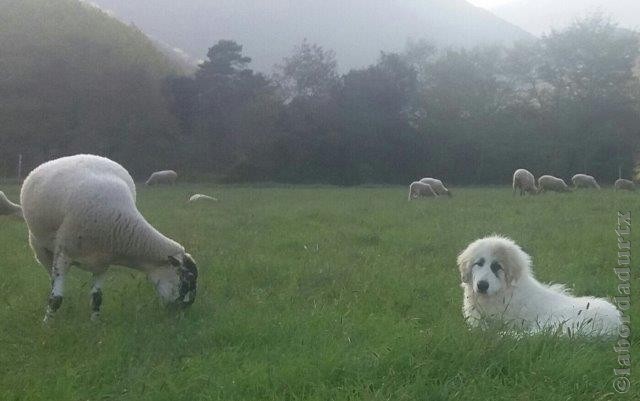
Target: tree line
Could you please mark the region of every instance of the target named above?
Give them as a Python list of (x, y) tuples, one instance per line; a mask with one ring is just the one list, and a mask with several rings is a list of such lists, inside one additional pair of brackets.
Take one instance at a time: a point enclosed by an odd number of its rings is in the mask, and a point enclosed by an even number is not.
[(97, 120), (77, 109), (70, 115), (59, 116), (64, 121), (75, 118), (81, 128), (90, 123), (89, 128), (42, 130), (31, 139), (28, 131), (4, 157), (10, 159), (20, 152), (34, 159), (45, 158), (50, 148), (35, 154), (30, 144), (51, 146), (51, 142), (36, 135), (58, 138), (54, 154), (79, 150), (112, 156), (141, 176), (156, 168), (173, 168), (191, 179), (212, 179), (229, 182), (264, 181), (350, 185), (365, 183), (405, 183), (421, 176), (436, 176), (457, 184), (487, 184), (508, 182), (515, 168), (526, 167), (536, 175), (549, 174), (567, 178), (576, 173), (588, 173), (605, 182), (616, 179), (620, 170), (624, 177), (630, 176), (640, 148), (640, 81), (638, 77), (639, 42), (637, 33), (620, 29), (613, 23), (597, 15), (580, 20), (565, 29), (509, 48), (499, 46), (470, 49), (438, 49), (424, 41), (410, 42), (402, 53), (381, 53), (376, 64), (340, 74), (334, 52), (304, 41), (268, 76), (250, 70), (251, 58), (243, 53), (241, 44), (223, 39), (210, 48), (207, 57), (193, 76), (172, 75), (161, 80), (157, 94), (152, 79), (140, 98), (133, 96), (147, 75), (124, 70), (120, 77), (132, 87), (124, 102)]

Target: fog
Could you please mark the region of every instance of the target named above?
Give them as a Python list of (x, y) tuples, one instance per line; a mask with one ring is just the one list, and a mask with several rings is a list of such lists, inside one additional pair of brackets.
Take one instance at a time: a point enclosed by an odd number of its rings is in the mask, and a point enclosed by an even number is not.
[(540, 35), (548, 31), (553, 27), (557, 29), (567, 26), (577, 18), (593, 12), (601, 12), (619, 23), (621, 27), (636, 30), (640, 25), (640, 1), (636, 0), (511, 0), (506, 4), (489, 7), (496, 15), (536, 35)]
[(124, 22), (132, 22), (150, 35), (174, 46), (184, 49), (196, 58), (204, 58), (208, 48), (221, 39), (232, 39), (244, 46), (244, 53), (253, 58), (252, 68), (268, 72), (306, 38), (310, 42), (319, 44), (336, 52), (340, 70), (345, 71), (375, 63), (381, 51), (391, 52), (403, 50), (408, 39), (427, 39), (439, 46), (472, 46), (481, 44), (508, 43), (529, 36), (526, 32), (463, 0), (351, 0), (347, 1), (335, 0), (276, 0), (272, 1), (232, 0), (207, 1), (203, 0), (185, 0), (178, 2), (171, 0), (93, 0), (102, 7), (111, 10)]

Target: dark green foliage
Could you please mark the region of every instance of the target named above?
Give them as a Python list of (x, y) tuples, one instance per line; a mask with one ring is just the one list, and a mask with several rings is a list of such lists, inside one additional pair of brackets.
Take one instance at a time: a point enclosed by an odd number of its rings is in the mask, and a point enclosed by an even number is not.
[[(199, 174), (213, 171), (232, 180), (260, 180), (353, 184), (366, 182), (397, 183), (428, 175), (459, 183), (494, 183), (508, 181), (515, 168), (526, 167), (537, 175), (552, 174), (568, 179), (575, 173), (586, 172), (605, 182), (616, 179), (620, 168), (626, 177), (632, 171), (634, 150), (640, 146), (639, 80), (633, 73), (634, 62), (639, 58), (637, 34), (618, 30), (615, 25), (595, 15), (534, 42), (521, 43), (509, 49), (495, 47), (466, 50), (449, 49), (438, 52), (426, 42), (412, 43), (404, 54), (382, 53), (377, 64), (339, 76), (333, 53), (305, 41), (279, 66), (273, 78), (277, 90), (263, 77), (245, 68), (250, 59), (241, 55), (242, 46), (223, 40), (210, 50), (209, 57), (193, 79), (183, 79), (181, 86), (174, 87), (174, 107), (187, 135), (200, 135), (194, 146), (205, 153), (192, 160), (205, 160), (208, 155), (215, 155), (212, 161), (191, 165)], [(206, 104), (188, 119), (184, 110), (194, 110), (193, 97)], [(242, 123), (250, 119), (251, 127)]]
[[(194, 77), (169, 77), (167, 86), (169, 97), (170, 108), (181, 123), (184, 140), (184, 152), (183, 156), (186, 160), (182, 165), (186, 170), (201, 174), (212, 174), (228, 176), (237, 176), (239, 171), (253, 174), (255, 169), (251, 161), (260, 162), (262, 158), (253, 159), (250, 155), (257, 149), (264, 151), (263, 141), (272, 133), (269, 128), (283, 103), (276, 101), (275, 88), (267, 78), (250, 70), (247, 66), (251, 59), (242, 55), (242, 47), (233, 41), (221, 40), (208, 51), (208, 60), (201, 64)], [(258, 179), (270, 178), (266, 176), (258, 176)], [(243, 173), (241, 178), (248, 178)]]

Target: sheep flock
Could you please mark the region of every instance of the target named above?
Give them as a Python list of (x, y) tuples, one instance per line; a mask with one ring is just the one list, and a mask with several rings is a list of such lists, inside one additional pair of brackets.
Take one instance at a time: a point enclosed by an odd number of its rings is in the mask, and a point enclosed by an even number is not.
[[(567, 193), (579, 189), (596, 189), (600, 191), (601, 187), (593, 176), (585, 174), (575, 174), (571, 179), (572, 186), (569, 186), (563, 179), (550, 175), (543, 175), (538, 178), (537, 183), (533, 174), (526, 169), (521, 168), (514, 171), (512, 178), (512, 187), (513, 195), (519, 194), (520, 196), (533, 195), (549, 192)], [(411, 182), (409, 186), (409, 201), (421, 198), (436, 198), (443, 195), (452, 196), (451, 191), (444, 186), (441, 180), (432, 178), (423, 178), (418, 181)], [(635, 184), (632, 180), (622, 179), (615, 180), (614, 189), (617, 191), (624, 190), (631, 191), (635, 191)]]

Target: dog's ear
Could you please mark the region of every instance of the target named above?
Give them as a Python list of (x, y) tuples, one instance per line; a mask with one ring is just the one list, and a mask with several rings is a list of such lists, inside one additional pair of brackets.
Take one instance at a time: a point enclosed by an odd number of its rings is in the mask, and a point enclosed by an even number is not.
[(470, 245), (462, 252), (458, 255), (457, 260), (458, 269), (459, 269), (461, 277), (461, 281), (466, 284), (470, 284), (472, 280), (471, 273), (471, 260), (472, 250)]
[(503, 261), (503, 266), (505, 274), (505, 278), (508, 285), (510, 285), (517, 281), (522, 277), (529, 274), (531, 261), (530, 256), (526, 253), (517, 245), (513, 244), (514, 245), (501, 249), (500, 257)]

